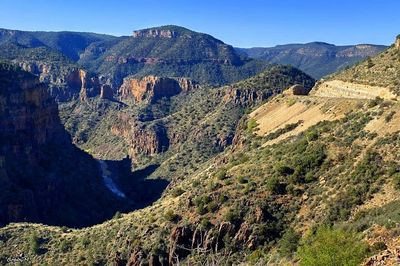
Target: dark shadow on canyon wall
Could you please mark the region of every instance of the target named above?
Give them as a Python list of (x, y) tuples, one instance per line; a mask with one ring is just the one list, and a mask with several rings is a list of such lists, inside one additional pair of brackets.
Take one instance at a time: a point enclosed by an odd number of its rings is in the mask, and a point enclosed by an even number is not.
[(160, 166), (156, 164), (150, 165), (144, 168), (131, 172), (131, 161), (128, 157), (120, 161), (106, 161), (109, 166), (109, 168), (113, 174), (115, 182), (125, 194), (132, 204), (130, 211), (148, 206), (160, 198), (163, 192), (169, 184), (168, 180), (160, 179), (146, 179)]

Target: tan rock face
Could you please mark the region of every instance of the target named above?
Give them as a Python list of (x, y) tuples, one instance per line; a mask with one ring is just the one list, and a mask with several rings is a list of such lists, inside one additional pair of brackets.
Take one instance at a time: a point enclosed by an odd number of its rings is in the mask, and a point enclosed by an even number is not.
[(395, 43), (395, 47), (400, 50), (400, 34), (396, 39)]
[(39, 77), (40, 82), (43, 82), (49, 85), (51, 95), (58, 101), (63, 102), (78, 98), (79, 97), (81, 101), (86, 101), (88, 97), (92, 97), (99, 96), (104, 99), (113, 99), (113, 91), (107, 80), (88, 73), (84, 70), (76, 67), (66, 66), (56, 66), (52, 64), (47, 64), (39, 62), (17, 62), (22, 69)]
[(397, 96), (387, 88), (354, 83), (337, 80), (328, 81), (317, 83), (310, 93), (312, 95), (321, 97), (338, 98), (368, 99), (374, 99), (375, 97), (379, 97), (390, 100), (391, 99), (397, 98)]
[(118, 122), (111, 128), (111, 132), (116, 135), (123, 137), (130, 147), (129, 154), (134, 162), (137, 156), (142, 155), (151, 156), (156, 154), (161, 153), (167, 150), (169, 146), (169, 139), (167, 134), (167, 130), (161, 125), (154, 125), (148, 126), (141, 123), (133, 119), (127, 114), (122, 114), (117, 118)]
[(163, 97), (171, 97), (178, 94), (183, 91), (187, 91), (192, 90), (199, 86), (195, 84), (189, 79), (183, 78), (165, 78), (153, 76), (148, 76), (140, 79), (130, 78), (126, 78), (123, 83), (119, 90), (121, 100), (134, 99), (135, 102), (139, 102), (147, 101), (152, 102), (157, 100)]
[(144, 30), (134, 31), (133, 33), (133, 37), (137, 38), (139, 37), (164, 38), (173, 38), (177, 36), (176, 32), (172, 30), (164, 30), (154, 29), (150, 29), (148, 30)]
[(301, 85), (300, 85), (297, 84), (292, 86), (283, 93), (286, 95), (308, 95), (308, 94), (310, 90), (305, 88)]

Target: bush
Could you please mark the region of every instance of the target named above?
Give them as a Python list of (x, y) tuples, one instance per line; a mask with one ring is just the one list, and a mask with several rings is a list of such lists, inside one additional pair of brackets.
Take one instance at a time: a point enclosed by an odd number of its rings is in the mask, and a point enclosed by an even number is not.
[(252, 118), (248, 120), (247, 125), (247, 131), (249, 132), (253, 132), (253, 131), (258, 125), (256, 119)]
[(352, 266), (359, 265), (367, 255), (367, 245), (361, 241), (356, 234), (339, 229), (333, 229), (326, 226), (322, 226), (313, 234), (309, 235), (303, 239), (297, 253), (297, 255), (300, 261), (299, 265), (308, 266), (330, 266), (345, 265)]
[(59, 247), (60, 251), (64, 253), (67, 252), (71, 251), (72, 247), (70, 242), (64, 239), (65, 240), (63, 240), (59, 243)]
[(394, 184), (397, 189), (400, 189), (400, 173), (395, 173), (394, 175), (393, 173), (393, 178)]
[(217, 171), (215, 175), (217, 179), (222, 180), (226, 179), (227, 177), (227, 173), (226, 169), (221, 169)]
[(34, 233), (30, 235), (28, 241), (28, 248), (30, 253), (34, 254), (38, 254), (40, 249), (40, 238), (35, 234), (37, 233)]
[(273, 176), (271, 178), (267, 180), (267, 188), (271, 193), (276, 194), (281, 194), (285, 193), (286, 189), (286, 186), (280, 182), (278, 178)]
[(165, 216), (164, 216), (167, 221), (171, 222), (175, 222), (179, 220), (179, 215), (175, 214), (172, 210), (168, 210), (165, 214)]
[(113, 219), (117, 219), (122, 218), (122, 214), (118, 211), (114, 214)]
[(300, 238), (300, 235), (295, 231), (291, 228), (289, 228), (284, 234), (278, 243), (279, 248), (279, 252), (283, 255), (289, 257), (293, 255), (293, 254), (297, 249)]
[(182, 188), (176, 188), (172, 190), (172, 195), (173, 197), (177, 197), (181, 195), (185, 192)]

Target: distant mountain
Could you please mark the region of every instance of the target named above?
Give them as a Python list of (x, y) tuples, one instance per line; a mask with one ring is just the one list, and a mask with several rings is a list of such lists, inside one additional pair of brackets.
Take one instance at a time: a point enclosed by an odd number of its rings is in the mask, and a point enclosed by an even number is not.
[(353, 67), (339, 72), (326, 78), (329, 80), (339, 80), (347, 82), (372, 86), (387, 88), (396, 95), (400, 95), (400, 34), (396, 39), (394, 44), (386, 50), (377, 56), (369, 58), (360, 62)]
[(337, 46), (322, 42), (310, 42), (312, 43), (300, 44), (294, 44), (280, 45), (268, 48), (259, 47), (251, 48), (236, 48), (239, 53), (246, 55), (252, 58), (261, 59), (269, 63), (286, 64), (290, 64), (304, 71), (317, 79), (342, 69), (364, 59), (369, 56), (373, 56), (382, 51), (387, 47), (382, 45), (360, 44), (359, 45)]
[[(235, 82), (253, 75), (263, 70), (267, 64), (260, 60), (255, 60), (239, 54), (233, 47), (222, 42), (207, 34), (199, 33), (177, 26), (164, 26), (160, 27), (134, 31), (132, 36), (117, 37), (92, 33), (58, 32), (31, 32), (14, 30), (0, 29), (0, 59), (7, 60), (20, 65), (25, 70), (39, 76), (41, 80), (48, 83), (52, 89), (52, 94), (59, 101), (67, 101), (78, 98), (83, 84), (93, 84), (93, 82), (77, 82), (76, 74), (78, 69), (96, 75), (95, 79), (100, 87), (108, 86), (115, 95), (127, 76), (141, 77), (151, 75), (166, 77), (188, 77), (201, 84), (220, 85)], [(100, 93), (100, 88), (89, 89)]]
[(240, 56), (234, 48), (209, 35), (192, 31), (178, 26), (164, 26), (134, 31), (132, 36), (94, 43), (87, 47), (78, 63), (92, 71), (103, 75), (112, 79), (113, 84), (121, 85), (124, 77), (133, 74), (139, 77), (150, 75), (184, 77), (188, 77), (200, 83), (216, 85), (234, 82), (260, 72), (264, 68), (265, 63), (250, 59), (246, 56)]
[(94, 42), (110, 40), (117, 38), (113, 36), (101, 34), (78, 32), (68, 32), (66, 31), (62, 32), (24, 31), (4, 29), (0, 29), (0, 44), (12, 42), (26, 47), (33, 48), (42, 46), (46, 46), (52, 49), (60, 52), (73, 61), (78, 61), (80, 53), (82, 53), (87, 46)]

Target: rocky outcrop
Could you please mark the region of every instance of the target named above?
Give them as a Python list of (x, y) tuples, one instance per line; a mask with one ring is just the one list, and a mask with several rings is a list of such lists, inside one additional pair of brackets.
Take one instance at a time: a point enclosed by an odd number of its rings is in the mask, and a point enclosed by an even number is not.
[(183, 78), (168, 78), (152, 76), (148, 76), (140, 79), (132, 78), (126, 78), (123, 83), (119, 90), (121, 100), (126, 100), (133, 99), (134, 101), (139, 103), (145, 101), (150, 102), (150, 103), (162, 98), (163, 97), (171, 97), (178, 94), (183, 91), (186, 92), (198, 88), (198, 85), (189, 79)]
[(84, 102), (89, 97), (101, 96), (103, 98), (112, 99), (112, 94), (113, 94), (111, 86), (106, 83), (107, 81), (87, 72), (80, 68), (68, 65), (58, 65), (47, 63), (31, 61), (15, 61), (22, 69), (39, 77), (39, 81), (48, 84), (50, 94), (59, 102), (64, 102), (79, 98)]
[(326, 81), (318, 82), (309, 94), (320, 97), (339, 98), (369, 99), (373, 99), (377, 97), (390, 100), (398, 97), (389, 89), (384, 87), (373, 86), (342, 81), (340, 80), (332, 80)]
[(398, 35), (395, 42), (395, 48), (399, 49), (400, 51), (400, 35)]
[(302, 96), (308, 95), (308, 94), (310, 91), (310, 89), (304, 87), (304, 86), (297, 84), (292, 86), (285, 91), (284, 92), (285, 95), (304, 95)]
[(177, 36), (177, 34), (174, 30), (164, 29), (149, 29), (145, 30), (138, 30), (133, 32), (133, 37), (136, 38), (142, 37), (153, 38), (173, 38)]
[(232, 102), (236, 105), (243, 107), (247, 107), (261, 102), (273, 95), (274, 94), (270, 91), (265, 91), (253, 89), (247, 89), (229, 88), (226, 92), (226, 93), (223, 97), (223, 101), (227, 103)]
[(118, 122), (111, 128), (111, 132), (116, 135), (122, 136), (126, 141), (129, 147), (130, 147), (129, 152), (130, 157), (134, 160), (138, 155), (152, 156), (156, 154), (161, 153), (167, 150), (169, 146), (169, 140), (166, 129), (163, 125), (154, 123), (150, 124), (145, 124), (135, 120), (126, 114), (121, 114), (118, 118)]

